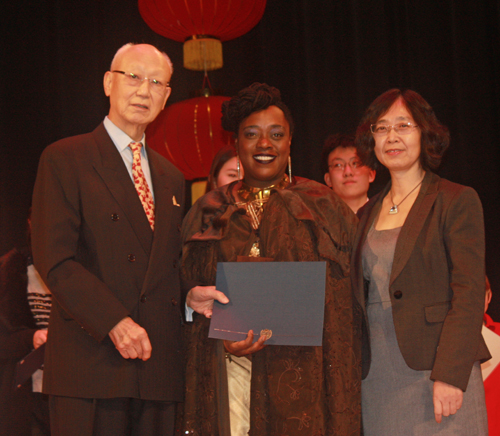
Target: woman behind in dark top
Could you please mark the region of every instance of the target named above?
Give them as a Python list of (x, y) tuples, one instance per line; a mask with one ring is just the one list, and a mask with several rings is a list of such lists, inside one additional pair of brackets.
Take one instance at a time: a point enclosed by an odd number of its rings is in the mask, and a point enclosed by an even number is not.
[[(349, 279), (349, 258), (357, 221), (353, 213), (328, 187), (290, 174), (289, 162), (293, 123), (290, 112), (282, 101), (278, 90), (265, 84), (254, 83), (224, 105), (222, 122), (225, 129), (234, 133), (240, 162), (244, 170), (244, 179), (207, 193), (193, 206), (183, 222), (183, 256), (182, 273), (184, 281), (199, 284), (187, 293), (187, 305), (196, 311), (189, 337), (184, 424), (182, 430), (188, 434), (213, 435), (305, 435), (360, 435), (360, 308), (354, 308)], [(327, 275), (323, 347), (265, 346), (263, 335), (253, 344), (254, 333), (250, 331), (244, 341), (236, 342), (208, 339), (209, 319), (214, 299), (224, 303), (229, 300), (214, 288), (217, 262), (236, 261), (240, 256), (265, 258), (275, 261), (327, 261)]]
[(30, 221), (28, 218), (28, 248), (11, 250), (0, 259), (0, 436), (44, 436), (50, 434), (49, 425), (48, 405), (46, 396), (41, 394), (42, 370), (36, 371), (31, 378), (20, 387), (14, 385), (16, 363), (47, 341), (47, 328), (52, 296), (35, 269), (31, 260), (30, 243)]
[(481, 335), (481, 328), (484, 306), (484, 229), (481, 203), (475, 190), (442, 179), (431, 171), (438, 166), (449, 143), (448, 129), (439, 123), (430, 105), (415, 91), (392, 89), (378, 97), (368, 108), (357, 130), (356, 142), (365, 165), (384, 165), (390, 172), (391, 182), (357, 213), (360, 219), (352, 265), (354, 292), (366, 310), (369, 330), (363, 349), (362, 413), (365, 436), (408, 435), (422, 436), (439, 435), (487, 435), (486, 409), (479, 362), (489, 359), (489, 354)]

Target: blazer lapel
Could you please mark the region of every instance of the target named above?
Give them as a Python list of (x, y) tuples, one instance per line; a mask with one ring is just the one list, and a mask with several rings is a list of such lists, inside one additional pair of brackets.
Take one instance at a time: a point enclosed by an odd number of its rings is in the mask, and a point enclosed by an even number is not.
[(151, 176), (155, 194), (155, 219), (154, 246), (158, 240), (162, 240), (168, 237), (168, 231), (173, 205), (173, 191), (170, 180), (170, 176), (161, 165), (157, 155), (153, 153), (148, 153), (148, 159), (150, 164)]
[(173, 206), (173, 190), (170, 176), (160, 164), (158, 157), (155, 153), (148, 153), (148, 158), (153, 186), (155, 199), (155, 227), (148, 269), (143, 286), (142, 292), (149, 287), (150, 282), (155, 279), (155, 262), (165, 262), (164, 254), (165, 246), (168, 242), (173, 208), (178, 206)]
[(102, 123), (93, 133), (101, 159), (101, 165), (98, 163), (94, 164), (95, 169), (101, 177), (114, 198), (122, 209), (141, 244), (145, 252), (149, 257), (153, 238), (153, 232), (152, 232), (141, 202), (123, 160), (111, 139), (107, 133)]
[(438, 192), (439, 177), (427, 170), (419, 194), (408, 215), (402, 228), (396, 245), (391, 275), (390, 286), (401, 272), (408, 261), (414, 248), (416, 242), (420, 233), (436, 199)]

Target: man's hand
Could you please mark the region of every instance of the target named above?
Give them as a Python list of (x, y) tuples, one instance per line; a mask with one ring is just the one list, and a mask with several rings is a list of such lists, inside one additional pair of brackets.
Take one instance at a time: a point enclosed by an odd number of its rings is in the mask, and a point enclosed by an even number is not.
[(252, 354), (264, 348), (265, 344), (266, 336), (262, 335), (254, 344), (253, 342), (254, 334), (252, 330), (250, 330), (247, 335), (246, 339), (242, 341), (235, 342), (224, 340), (224, 346), (226, 351), (234, 355), (239, 357), (247, 355)]
[(116, 324), (114, 328), (108, 333), (116, 348), (124, 358), (129, 359), (139, 358), (145, 361), (149, 359), (151, 355), (152, 347), (146, 330), (136, 323), (130, 318), (130, 317), (126, 317)]
[(42, 345), (47, 341), (47, 329), (40, 329), (35, 332), (33, 336), (33, 343), (34, 349), (36, 349)]
[(230, 300), (221, 292), (216, 290), (215, 286), (195, 286), (187, 294), (186, 302), (187, 306), (191, 308), (196, 312), (203, 315), (207, 318), (211, 318), (214, 300), (216, 300), (223, 304), (227, 304)]
[(463, 391), (455, 386), (439, 381), (435, 381), (433, 387), (433, 398), (435, 418), (437, 423), (441, 423), (442, 419), (442, 415), (446, 417), (454, 414), (461, 408), (463, 399)]

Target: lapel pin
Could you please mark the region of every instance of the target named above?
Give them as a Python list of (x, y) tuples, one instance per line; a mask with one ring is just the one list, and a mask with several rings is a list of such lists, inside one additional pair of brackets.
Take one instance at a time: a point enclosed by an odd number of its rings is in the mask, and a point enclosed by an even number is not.
[(173, 205), (176, 206), (180, 207), (180, 204), (177, 203), (175, 195), (172, 197)]

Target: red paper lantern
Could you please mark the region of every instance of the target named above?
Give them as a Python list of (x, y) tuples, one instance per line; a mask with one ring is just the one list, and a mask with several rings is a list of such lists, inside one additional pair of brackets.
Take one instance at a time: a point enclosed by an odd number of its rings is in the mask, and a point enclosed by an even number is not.
[(184, 66), (189, 69), (201, 71), (215, 70), (222, 67), (222, 47), (221, 42), (233, 39), (244, 34), (253, 28), (261, 20), (266, 4), (266, 0), (139, 0), (139, 10), (142, 17), (151, 29), (157, 33), (170, 39), (184, 43)]
[(149, 125), (146, 131), (148, 146), (160, 153), (181, 170), (187, 180), (208, 177), (211, 164), (214, 156), (220, 148), (233, 143), (232, 134), (223, 130), (221, 126), (221, 107), (223, 102), (230, 99), (229, 97), (213, 96), (206, 97), (202, 96), (179, 102), (171, 105), (161, 112), (154, 122)]

